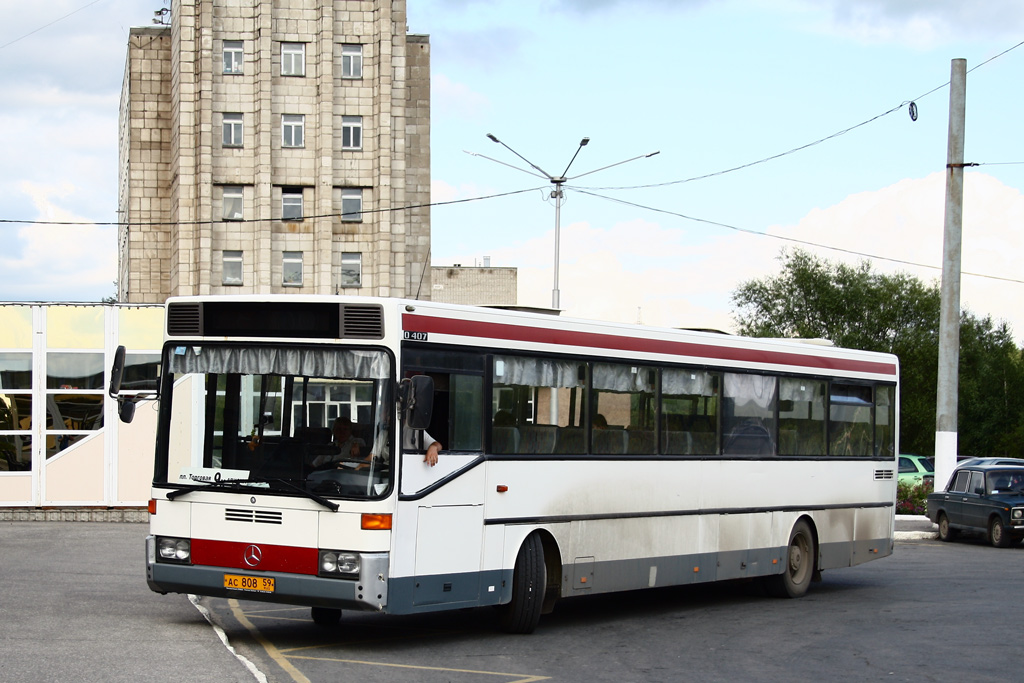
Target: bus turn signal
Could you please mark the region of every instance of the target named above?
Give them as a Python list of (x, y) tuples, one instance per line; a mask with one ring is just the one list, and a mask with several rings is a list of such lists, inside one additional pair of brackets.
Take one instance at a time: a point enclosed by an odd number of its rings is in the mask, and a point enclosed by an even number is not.
[(379, 514), (363, 513), (361, 517), (361, 529), (366, 530), (391, 530), (392, 526), (392, 514)]

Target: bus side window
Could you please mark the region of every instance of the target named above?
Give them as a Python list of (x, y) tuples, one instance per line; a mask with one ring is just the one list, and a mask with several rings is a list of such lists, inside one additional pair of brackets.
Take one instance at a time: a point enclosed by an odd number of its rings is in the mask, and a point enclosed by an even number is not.
[(779, 455), (810, 456), (826, 455), (826, 387), (824, 381), (801, 378), (781, 377), (779, 387), (779, 451)]
[[(450, 373), (426, 372), (434, 380), (434, 399), (431, 422), (425, 431), (441, 443), (445, 451), (482, 451), (483, 377), (478, 375)], [(421, 439), (414, 439), (414, 446), (417, 451), (422, 451)]]
[(582, 431), (585, 406), (586, 365), (577, 361), (519, 356), (495, 356), (493, 366), (493, 387), (491, 411), (492, 445), (496, 452), (513, 452), (524, 454), (584, 453), (585, 449), (585, 435)]
[(662, 371), (662, 391), (661, 402), (662, 424), (662, 453), (673, 455), (718, 455), (718, 415), (720, 379), (717, 374), (701, 370), (672, 368)]

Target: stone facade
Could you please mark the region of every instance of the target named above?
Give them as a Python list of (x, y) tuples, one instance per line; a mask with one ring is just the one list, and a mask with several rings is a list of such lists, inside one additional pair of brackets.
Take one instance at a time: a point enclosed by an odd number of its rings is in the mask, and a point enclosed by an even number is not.
[(457, 304), (495, 306), (515, 306), (517, 302), (517, 269), (512, 267), (464, 267), (457, 265), (448, 267), (432, 267), (432, 289), (431, 300), (439, 302)]
[(170, 26), (132, 29), (121, 102), (120, 235), (119, 300), (161, 303), (169, 296), (232, 293), (349, 294), (430, 298), (429, 42), (426, 36), (406, 35), (405, 0), (174, 0)]

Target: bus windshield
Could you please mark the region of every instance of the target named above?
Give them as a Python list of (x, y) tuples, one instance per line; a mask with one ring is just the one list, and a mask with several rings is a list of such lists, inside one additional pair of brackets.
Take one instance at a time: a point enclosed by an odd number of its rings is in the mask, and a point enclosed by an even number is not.
[(171, 345), (165, 348), (163, 392), (161, 398), (155, 483), (181, 486), (184, 493), (194, 490), (251, 490), (312, 497), (379, 498), (391, 487), (391, 427), (395, 410), (390, 393), (393, 380), (391, 357), (382, 350), (241, 345)]

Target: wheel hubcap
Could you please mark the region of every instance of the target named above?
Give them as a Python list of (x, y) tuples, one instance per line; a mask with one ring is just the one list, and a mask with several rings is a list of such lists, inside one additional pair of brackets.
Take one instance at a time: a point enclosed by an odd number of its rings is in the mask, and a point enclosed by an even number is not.
[(799, 574), (805, 563), (805, 559), (807, 552), (805, 539), (801, 536), (794, 539), (790, 548), (789, 559), (789, 567), (791, 575), (795, 576)]

